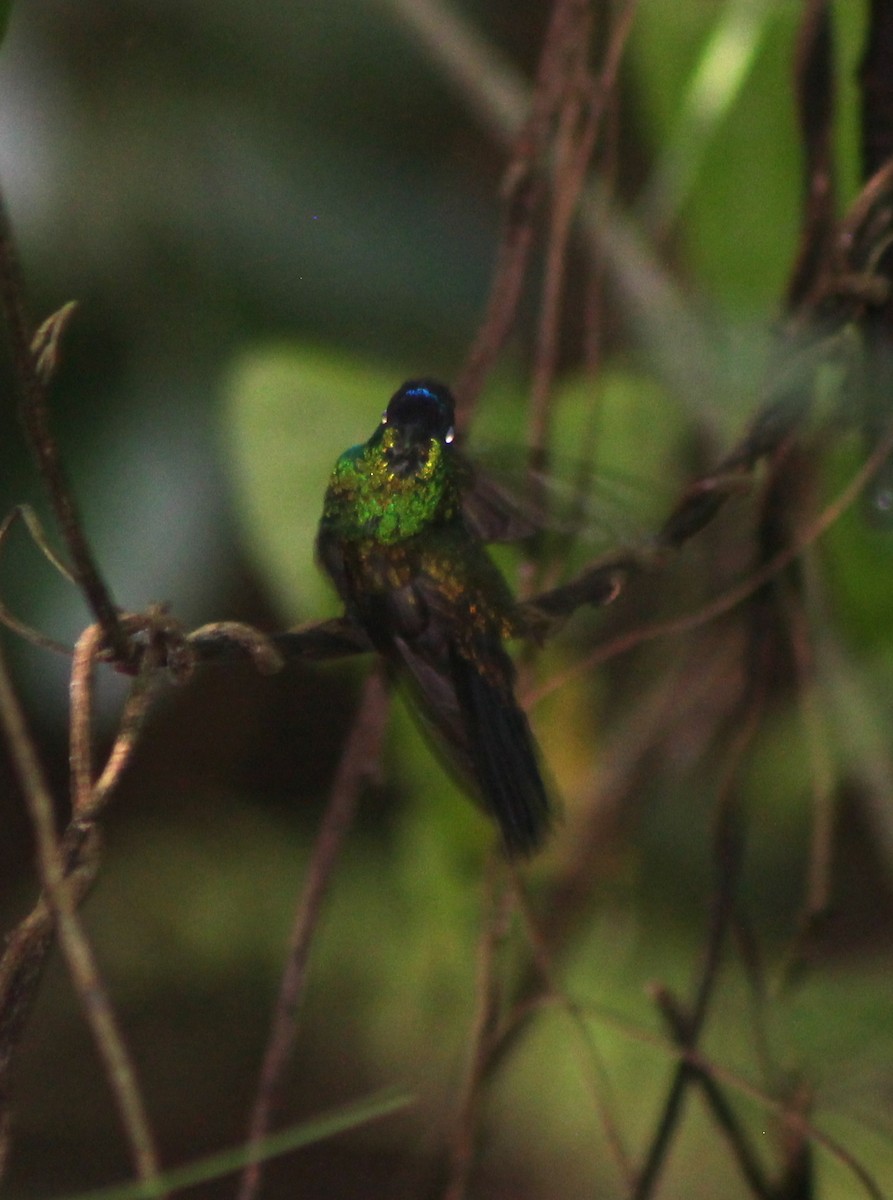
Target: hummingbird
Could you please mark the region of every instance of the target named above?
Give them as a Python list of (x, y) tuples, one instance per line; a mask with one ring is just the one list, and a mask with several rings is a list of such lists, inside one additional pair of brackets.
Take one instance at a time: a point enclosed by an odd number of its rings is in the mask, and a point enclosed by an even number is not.
[(409, 693), (414, 712), (465, 788), (497, 823), (508, 856), (530, 855), (542, 845), (551, 825), (550, 805), (538, 763), (538, 753), (528, 720), (514, 695), (516, 669), (503, 643), (524, 631), (511, 590), (489, 554), (464, 493), (470, 476), (455, 444), (454, 399), (446, 386), (427, 378), (404, 383), (393, 396), (369, 441), (346, 450), (337, 460), (327, 488), (316, 546), (317, 560), (331, 578), (345, 606), (346, 616), (361, 628)]

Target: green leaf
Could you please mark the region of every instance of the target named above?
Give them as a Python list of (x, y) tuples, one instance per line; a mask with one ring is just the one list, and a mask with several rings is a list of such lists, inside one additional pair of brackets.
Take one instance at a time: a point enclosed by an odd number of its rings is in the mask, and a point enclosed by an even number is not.
[[(660, 149), (654, 174), (644, 189), (640, 209), (656, 226), (677, 221), (686, 243), (686, 256), (708, 291), (736, 313), (774, 309), (783, 290), (796, 249), (802, 184), (802, 153), (792, 94), (793, 49), (802, 12), (801, 6), (768, 0), (727, 0), (721, 7), (712, 2), (680, 5), (672, 0), (653, 0), (639, 9), (631, 46), (633, 67), (651, 144)], [(864, 14), (861, 5), (844, 4), (834, 7), (838, 68), (847, 84), (839, 93), (836, 147), (843, 160), (845, 181), (851, 182), (856, 152), (855, 91), (851, 84)]]

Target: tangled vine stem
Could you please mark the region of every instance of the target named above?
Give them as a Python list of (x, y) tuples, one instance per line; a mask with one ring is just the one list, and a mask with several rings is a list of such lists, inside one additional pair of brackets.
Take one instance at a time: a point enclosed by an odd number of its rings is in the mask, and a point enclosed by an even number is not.
[(127, 661), (129, 646), (119, 622), (117, 609), (98, 568), (81, 521), (73, 492), (68, 482), (58, 444), (50, 431), (47, 398), (47, 390), (58, 361), (58, 346), (61, 335), (74, 310), (72, 302), (67, 304), (42, 324), (34, 335), (30, 330), (26, 309), (25, 290), (5, 201), (0, 192), (0, 303), (11, 343), (13, 364), (20, 398), (20, 412), (25, 433), (48, 493), (57, 521), (70, 553), (76, 578), (96, 619), (103, 629), (108, 643), (121, 661)]
[[(519, 603), (519, 622), (539, 642), (582, 606), (609, 604), (633, 577), (664, 569), (668, 557), (710, 524), (729, 498), (747, 490), (753, 470), (810, 419), (815, 375), (829, 361), (838, 360), (846, 370), (857, 371), (864, 353), (856, 331), (866, 316), (887, 304), (891, 285), (879, 269), (893, 236), (893, 166), (892, 161), (875, 173), (845, 216), (832, 243), (831, 262), (824, 264), (807, 299), (800, 304), (783, 334), (764, 389), (765, 398), (747, 433), (711, 473), (700, 478), (687, 489), (659, 531), (645, 545), (597, 560), (571, 581)], [(372, 648), (366, 634), (346, 616), (268, 636), (230, 622), (217, 622), (186, 635), (176, 621), (156, 607), (145, 614), (124, 614), (115, 609), (113, 622), (100, 618), (103, 656), (121, 670), (135, 675), (149, 647), (178, 678), (196, 661), (248, 656), (263, 670), (274, 670), (285, 659), (321, 660), (368, 652)], [(93, 588), (88, 545), (62, 467), (61, 452), (48, 427), (43, 382), (29, 342), (27, 377), (37, 396), (27, 411), (37, 405), (40, 448), (38, 460), (50, 493), (59, 496), (60, 525), (77, 567), (74, 577), (98, 616), (105, 587)], [(47, 379), (58, 356), (58, 339), (71, 311), (68, 305), (41, 327), (35, 352)], [(12, 281), (9, 230), (0, 226), (0, 289)], [(22, 305), (7, 299), (7, 317), (19, 328)], [(0, 607), (0, 621), (27, 635), (26, 628)], [(24, 509), (19, 510), (37, 540), (47, 545)], [(0, 527), (0, 547), (15, 515), (14, 511)]]
[[(262, 673), (277, 671), (289, 659), (337, 659), (373, 650), (368, 638), (347, 616), (268, 636), (239, 622), (219, 622), (188, 633), (162, 606), (132, 615), (118, 610), (92, 554), (50, 425), (46, 398), (73, 305), (65, 305), (32, 335), (11, 229), (0, 197), (0, 302), (10, 335), (24, 427), (73, 568), (47, 557), (80, 588), (96, 620), (72, 651), (72, 820), (59, 838), (47, 788), (14, 691), (0, 660), (0, 715), (12, 747), (38, 843), (42, 894), (32, 914), (14, 931), (0, 964), (0, 1099), (54, 934), (59, 938), (113, 1087), (139, 1179), (156, 1195), (157, 1154), (133, 1070), (76, 911), (98, 867), (96, 827), (134, 747), (161, 672), (185, 681), (200, 662), (248, 657)], [(756, 417), (740, 441), (713, 470), (691, 484), (659, 531), (646, 544), (598, 559), (575, 578), (518, 604), (519, 625), (533, 641), (552, 635), (580, 606), (610, 604), (633, 580), (656, 575), (688, 540), (703, 532), (729, 499), (751, 488), (758, 466), (766, 465), (759, 559), (744, 581), (691, 617), (641, 628), (602, 644), (579, 671), (661, 633), (679, 632), (748, 601), (753, 645), (777, 632), (760, 607), (770, 585), (839, 514), (893, 453), (893, 430), (873, 412), (843, 414), (853, 427), (870, 432), (866, 462), (839, 499), (802, 530), (788, 529), (768, 503), (792, 445), (807, 440), (818, 372), (832, 359), (854, 378), (872, 357), (879, 328), (890, 320), (889, 252), (893, 241), (893, 111), (886, 59), (866, 55), (865, 187), (842, 222), (835, 222), (831, 156), (833, 60), (829, 9), (825, 0), (805, 0), (794, 83), (806, 166), (800, 251), (787, 292), (788, 320), (777, 341)], [(690, 330), (691, 318), (601, 187), (592, 187), (588, 169), (612, 98), (635, 7), (633, 0), (618, 8), (599, 72), (590, 68), (593, 9), (587, 0), (555, 0), (534, 85), (528, 96), (505, 71), (491, 90), (493, 57), (485, 53), (483, 70), (468, 72), (461, 26), (430, 0), (394, 0), (424, 34), (434, 54), (451, 53), (455, 76), (511, 153), (504, 184), (505, 222), (487, 308), (457, 387), (461, 414), (467, 419), (516, 320), (543, 212), (549, 214), (545, 278), (534, 360), (531, 411), (532, 447), (545, 455), (571, 239), (581, 228), (592, 253), (609, 266), (627, 256), (639, 265), (627, 274), (627, 306), (642, 308), (653, 280), (667, 285), (663, 319)], [(700, 978), (689, 1005), (659, 986), (652, 996), (670, 1036), (677, 1067), (641, 1169), (637, 1171), (607, 1108), (602, 1121), (629, 1196), (642, 1200), (654, 1193), (689, 1085), (699, 1086), (729, 1141), (750, 1190), (757, 1197), (792, 1197), (810, 1168), (810, 1138), (853, 1168), (870, 1195), (881, 1195), (870, 1175), (807, 1121), (808, 1097), (801, 1093), (766, 1102), (791, 1135), (781, 1180), (770, 1181), (727, 1103), (722, 1072), (697, 1049), (735, 912), (734, 882), (740, 857), (735, 780), (764, 700), (763, 655), (755, 653), (747, 704), (739, 711), (719, 798), (715, 861), (720, 874)], [(249, 1144), (257, 1150), (275, 1116), (282, 1073), (291, 1049), (320, 913), (365, 776), (378, 753), (386, 712), (384, 677), (371, 675), (329, 799), (301, 897), (249, 1129)], [(447, 1196), (461, 1197), (469, 1180), (482, 1091), (513, 1033), (538, 1006), (556, 1000), (582, 1025), (582, 1010), (555, 985), (546, 949), (529, 933), (544, 992), (524, 995), (501, 1024), (496, 962), (510, 909), (510, 894), (495, 885), (490, 917), (482, 934), (477, 1016), (471, 1040), (472, 1059), (456, 1127)], [(112, 752), (96, 778), (92, 747), (93, 674), (101, 662), (135, 677)], [(807, 708), (813, 661), (792, 570), (790, 633)], [(816, 844), (829, 844), (831, 778), (829, 768), (817, 782)], [(814, 856), (808, 915), (824, 902), (827, 851)], [(0, 622), (49, 649), (66, 649), (29, 629), (0, 606)], [(0, 546), (18, 516), (47, 550), (40, 527), (23, 507), (0, 526)], [(253, 1200), (261, 1183), (257, 1161), (243, 1175), (240, 1200)], [(871, 5), (871, 33), (882, 27), (881, 3)], [(822, 737), (814, 711), (805, 714), (814, 742)]]
[[(838, 362), (847, 374), (859, 373), (866, 350), (856, 332), (866, 317), (887, 303), (890, 285), (879, 268), (893, 236), (893, 161), (872, 177), (840, 224), (833, 246), (832, 261), (818, 274), (809, 299), (802, 302), (783, 333), (764, 388), (764, 400), (746, 433), (714, 470), (689, 486), (659, 531), (644, 545), (596, 560), (571, 581), (519, 603), (519, 622), (536, 642), (551, 634), (580, 607), (611, 603), (634, 577), (664, 570), (670, 556), (709, 525), (729, 499), (748, 490), (754, 469), (811, 420), (815, 375), (829, 362)], [(116, 614), (116, 627), (126, 642), (126, 652), (120, 656), (105, 627), (104, 655), (122, 670), (135, 673), (148, 645), (168, 645), (166, 665), (180, 675), (185, 644), (190, 662), (248, 655), (262, 669), (275, 669), (278, 658), (322, 660), (369, 652), (372, 648), (367, 635), (346, 616), (270, 636), (222, 621), (185, 636), (173, 620), (166, 624), (155, 609), (144, 616)], [(882, 434), (853, 486), (861, 488), (890, 452)], [(789, 548), (781, 552), (777, 564), (762, 564), (758, 578), (777, 571), (798, 552)]]
[[(4, 663), (0, 656), (0, 721), (6, 734), (34, 828), (44, 899), (21, 927), (14, 943), (18, 974), (0, 970), (4, 983), (19, 983), (40, 975), (51, 929), (55, 929), (73, 981), (77, 989), (116, 1100), (130, 1146), (137, 1177), (147, 1183), (146, 1195), (161, 1196), (161, 1188), (152, 1185), (159, 1172), (158, 1158), (135, 1072), (97, 967), (93, 953), (76, 912), (84, 890), (83, 881), (93, 875), (91, 859), (95, 857), (95, 826), (75, 818), (64, 840), (58, 840), (51, 796), (17, 697)], [(22, 1003), (28, 1007), (33, 998), (13, 993), (13, 1005), (0, 1004), (3, 1018), (20, 1017)], [(2, 1031), (0, 1042), (9, 1043), (9, 1033)], [(89, 793), (90, 779), (80, 781)], [(70, 861), (73, 845), (77, 862)], [(4, 962), (11, 956), (9, 947)]]
[[(279, 1105), (282, 1076), (293, 1046), (300, 1009), (306, 988), (310, 951), (325, 899), (343, 843), (353, 821), (362, 784), (376, 768), (387, 719), (387, 688), (384, 672), (379, 669), (369, 674), (316, 840), (295, 917), (286, 962), (248, 1128), (248, 1146), (257, 1150), (266, 1137)], [(261, 1161), (256, 1159), (245, 1168), (240, 1185), (237, 1200), (255, 1200), (261, 1185)]]

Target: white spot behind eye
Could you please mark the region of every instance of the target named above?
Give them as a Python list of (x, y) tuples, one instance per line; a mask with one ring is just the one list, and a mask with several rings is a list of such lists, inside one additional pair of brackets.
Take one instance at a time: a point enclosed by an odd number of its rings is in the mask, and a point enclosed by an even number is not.
[(387, 412), (386, 410), (382, 413), (381, 420), (381, 424), (386, 424), (387, 422)]
[(444, 440), (447, 445), (451, 444), (454, 440), (455, 434), (454, 430), (451, 426), (447, 432), (445, 436)]

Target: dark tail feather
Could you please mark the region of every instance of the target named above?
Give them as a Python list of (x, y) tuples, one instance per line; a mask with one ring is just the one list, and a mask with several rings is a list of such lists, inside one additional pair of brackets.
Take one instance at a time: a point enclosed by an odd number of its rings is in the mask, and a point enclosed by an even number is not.
[(499, 825), (509, 855), (530, 855), (540, 847), (550, 829), (551, 815), (549, 802), (539, 769), (536, 747), (527, 718), (510, 693), (496, 686), (468, 660), (454, 650), (452, 654), (452, 671), (458, 700), (467, 723), (468, 750), (484, 803)]

